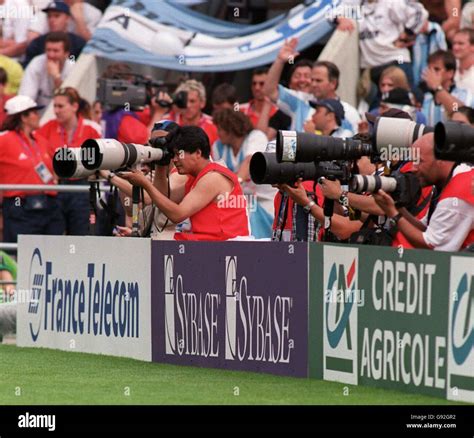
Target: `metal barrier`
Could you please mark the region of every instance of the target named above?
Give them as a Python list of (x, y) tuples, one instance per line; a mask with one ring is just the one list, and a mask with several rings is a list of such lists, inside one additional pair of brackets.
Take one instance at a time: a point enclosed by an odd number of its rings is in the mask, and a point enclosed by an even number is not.
[[(45, 185), (23, 184), (0, 184), (0, 191), (15, 190), (27, 191), (64, 192), (70, 192), (74, 193), (83, 192), (89, 192), (89, 186), (85, 185)], [(105, 191), (109, 190), (109, 187), (102, 184), (98, 187), (100, 191)]]
[[(88, 193), (90, 189), (88, 185), (54, 185), (16, 184), (0, 184), (0, 191), (16, 190), (25, 191), (59, 192), (66, 193), (64, 192), (79, 193)], [(18, 243), (8, 243), (0, 242), (0, 250), (12, 251), (16, 254), (18, 247)], [(0, 280), (0, 285), (13, 284), (17, 285), (17, 281)], [(108, 191), (109, 187), (103, 184), (99, 184), (99, 191)]]

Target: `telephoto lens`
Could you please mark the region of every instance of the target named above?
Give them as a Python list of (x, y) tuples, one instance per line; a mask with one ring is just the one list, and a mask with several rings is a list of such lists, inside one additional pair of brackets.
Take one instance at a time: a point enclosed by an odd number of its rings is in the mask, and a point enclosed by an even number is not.
[(381, 189), (387, 192), (394, 192), (397, 188), (397, 179), (392, 177), (388, 177), (376, 175), (354, 175), (350, 180), (350, 184), (349, 184), (351, 192), (358, 193), (377, 193)]
[(95, 173), (95, 170), (89, 170), (84, 167), (81, 161), (81, 148), (69, 148), (65, 147), (57, 149), (53, 157), (53, 168), (56, 174), (61, 178), (86, 178)]
[(433, 132), (434, 128), (426, 126), (422, 124), (418, 124), (408, 119), (385, 117), (377, 117), (374, 127), (373, 142), (375, 149), (383, 161), (390, 160), (397, 160), (412, 161), (408, 159), (412, 156), (411, 146), (414, 142), (427, 133)]
[(144, 145), (120, 142), (114, 139), (88, 139), (81, 145), (81, 160), (84, 167), (90, 170), (114, 170), (132, 167), (139, 163), (159, 161), (163, 158), (164, 152), (162, 149)]
[(316, 181), (322, 177), (334, 176), (336, 178), (343, 180), (347, 180), (349, 175), (349, 169), (345, 166), (340, 166), (331, 162), (309, 163), (278, 163), (275, 153), (267, 153), (257, 152), (252, 157), (250, 163), (250, 173), (252, 181), (256, 184), (281, 184), (285, 183), (289, 184), (293, 183), (299, 179)]
[(445, 123), (439, 122), (435, 127), (435, 132), (434, 136), (435, 142), (435, 156), (437, 159), (451, 161), (469, 163), (474, 164), (474, 127), (455, 122), (449, 122)]
[(276, 145), (277, 162), (308, 162), (358, 159), (364, 156), (371, 156), (373, 152), (372, 145), (363, 143), (359, 140), (338, 138), (307, 133), (302, 133), (294, 131), (285, 131), (281, 130), (277, 132)]

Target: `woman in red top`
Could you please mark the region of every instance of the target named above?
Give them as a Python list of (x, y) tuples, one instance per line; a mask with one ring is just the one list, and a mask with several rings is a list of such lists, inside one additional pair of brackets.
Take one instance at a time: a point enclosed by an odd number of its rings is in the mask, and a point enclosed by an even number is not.
[[(78, 92), (72, 86), (56, 90), (53, 103), (56, 118), (48, 122), (40, 128), (38, 132), (48, 140), (50, 156), (53, 156), (55, 151), (59, 148), (67, 146), (74, 148), (80, 147), (84, 141), (91, 138), (96, 139), (101, 137), (101, 127), (96, 123), (78, 115), (79, 108), (81, 99)], [(87, 193), (60, 193), (58, 197), (60, 201), (66, 229), (66, 234), (71, 235), (88, 235), (89, 199)], [(88, 184), (87, 179), (81, 179), (65, 180), (61, 179), (59, 184)]]
[[(28, 96), (17, 96), (6, 102), (5, 109), (8, 115), (3, 125), (0, 135), (0, 184), (55, 184), (52, 166), (52, 160), (49, 154), (47, 141), (35, 131), (39, 124), (38, 105)], [(63, 234), (64, 226), (55, 192), (36, 192), (16, 190), (3, 191), (4, 242), (16, 242), (18, 234)]]

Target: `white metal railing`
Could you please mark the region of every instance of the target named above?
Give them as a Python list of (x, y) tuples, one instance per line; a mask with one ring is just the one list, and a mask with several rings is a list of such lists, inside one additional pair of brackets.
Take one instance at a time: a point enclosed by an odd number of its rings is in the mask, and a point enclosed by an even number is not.
[[(89, 192), (89, 185), (46, 185), (24, 184), (0, 184), (0, 191), (15, 190), (23, 191), (27, 191), (64, 192), (80, 193), (81, 192)], [(109, 187), (102, 184), (99, 186), (99, 190), (104, 191), (108, 191)]]

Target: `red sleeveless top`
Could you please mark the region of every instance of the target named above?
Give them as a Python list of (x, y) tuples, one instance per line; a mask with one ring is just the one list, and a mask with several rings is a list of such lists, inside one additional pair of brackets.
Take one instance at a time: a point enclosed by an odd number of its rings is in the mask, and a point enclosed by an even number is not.
[[(444, 199), (452, 197), (460, 199), (474, 206), (474, 194), (472, 193), (471, 186), (474, 175), (474, 170), (459, 173), (453, 177), (442, 191), (439, 200), (439, 202)], [(473, 243), (474, 243), (474, 230), (471, 230), (462, 244), (461, 248), (465, 248)]]
[(197, 240), (212, 241), (227, 240), (239, 236), (249, 236), (249, 222), (247, 212), (247, 202), (240, 185), (235, 174), (227, 168), (217, 163), (210, 163), (195, 177), (189, 177), (185, 187), (185, 194), (188, 194), (196, 185), (200, 179), (210, 172), (217, 172), (223, 175), (232, 181), (233, 185), (233, 190), (225, 198), (224, 196), (216, 202), (212, 201), (205, 207), (190, 217), (191, 225), (191, 231), (187, 232), (181, 232), (174, 235), (175, 240)]

